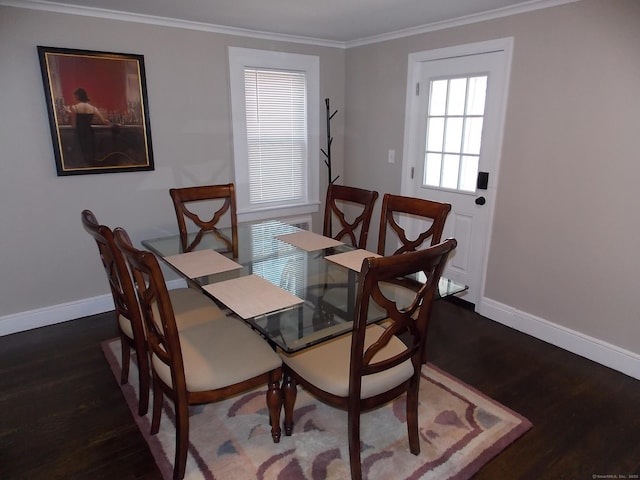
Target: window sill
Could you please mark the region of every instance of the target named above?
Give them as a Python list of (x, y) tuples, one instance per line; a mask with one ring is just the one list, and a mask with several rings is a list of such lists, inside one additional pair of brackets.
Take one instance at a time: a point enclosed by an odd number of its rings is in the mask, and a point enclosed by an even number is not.
[(238, 211), (238, 222), (248, 222), (271, 219), (282, 218), (315, 213), (319, 211), (319, 204), (315, 203), (314, 204), (300, 205), (296, 206), (268, 208), (260, 210), (256, 210)]

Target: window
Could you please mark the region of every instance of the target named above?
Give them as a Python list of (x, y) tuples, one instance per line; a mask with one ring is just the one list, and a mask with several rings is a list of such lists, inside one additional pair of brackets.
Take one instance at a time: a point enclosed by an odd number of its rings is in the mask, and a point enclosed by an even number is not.
[(487, 83), (487, 75), (470, 77), (444, 79), (431, 81), (428, 112), (424, 176), (423, 185), (471, 192), (475, 192), (479, 161)]
[(229, 53), (236, 191), (239, 220), (243, 221), (312, 213), (319, 209), (319, 60), (317, 56), (229, 47)]

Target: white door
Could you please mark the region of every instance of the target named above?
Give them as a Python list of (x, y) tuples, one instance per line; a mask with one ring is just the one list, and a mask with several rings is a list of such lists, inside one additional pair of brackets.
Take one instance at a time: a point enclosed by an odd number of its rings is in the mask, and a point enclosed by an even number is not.
[(484, 294), (484, 284), (500, 157), (511, 52), (511, 40), (507, 39), (410, 55), (410, 60), (402, 190), (402, 194), (453, 204), (447, 220), (443, 238), (454, 237), (458, 242), (458, 247), (450, 258), (444, 276), (469, 286), (463, 298), (476, 306)]

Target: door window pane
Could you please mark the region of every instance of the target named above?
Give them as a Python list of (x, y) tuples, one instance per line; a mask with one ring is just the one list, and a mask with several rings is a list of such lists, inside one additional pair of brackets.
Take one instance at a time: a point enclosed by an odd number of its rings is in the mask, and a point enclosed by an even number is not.
[(467, 79), (465, 78), (459, 78), (457, 79), (450, 80), (447, 114), (450, 115), (463, 115), (465, 110), (465, 103)]
[(467, 109), (467, 115), (484, 115), (487, 81), (487, 76), (483, 76), (481, 77), (474, 77), (469, 79), (469, 97)]
[(440, 186), (440, 179), (441, 167), (442, 155), (439, 153), (426, 153), (425, 165), (426, 165), (424, 177), (424, 184), (430, 186), (436, 187)]
[(425, 161), (423, 185), (471, 192), (475, 192), (481, 146), (487, 83), (488, 76), (484, 75), (461, 78), (454, 78), (434, 80), (430, 82), (430, 94), (427, 121)]
[(456, 189), (458, 185), (458, 181), (459, 163), (460, 159), (459, 155), (444, 154), (443, 160), (441, 187), (451, 189)]
[(444, 118), (440, 117), (433, 117), (428, 119), (427, 136), (427, 151), (442, 151), (443, 147), (444, 125)]
[(430, 93), (429, 116), (441, 116), (445, 114), (448, 80), (431, 81)]
[(463, 153), (480, 155), (480, 150), (481, 140), (483, 121), (483, 117), (470, 117), (472, 118), (467, 118), (464, 132)]
[(446, 121), (446, 131), (445, 146), (444, 151), (450, 153), (459, 153), (461, 149), (461, 145), (463, 126), (463, 118), (448, 118)]

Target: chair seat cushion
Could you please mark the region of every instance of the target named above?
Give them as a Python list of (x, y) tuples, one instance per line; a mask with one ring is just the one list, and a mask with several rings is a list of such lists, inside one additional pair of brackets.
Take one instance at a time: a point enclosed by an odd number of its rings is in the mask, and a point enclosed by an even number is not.
[(168, 291), (174, 311), (178, 328), (180, 330), (205, 322), (222, 318), (226, 318), (224, 312), (215, 304), (213, 300), (194, 288), (179, 288)]
[[(349, 396), (349, 382), (351, 347), (351, 333), (303, 351), (293, 355), (280, 354), (283, 362), (298, 375), (317, 387), (334, 395), (345, 397)], [(362, 379), (361, 398), (368, 398), (388, 390), (406, 381), (414, 374), (412, 362), (408, 360), (393, 368), (379, 373), (364, 376)], [(373, 363), (393, 356), (403, 351), (407, 348), (401, 340), (396, 337), (392, 337), (388, 345), (373, 358)], [(383, 327), (372, 325), (367, 328), (365, 340), (365, 350), (377, 340), (384, 331)]]
[[(281, 360), (265, 340), (238, 319), (231, 317), (224, 317), (213, 322), (204, 323), (180, 330), (179, 334), (185, 372), (187, 390), (193, 392), (211, 390), (229, 386), (268, 372), (281, 367)], [(160, 378), (168, 385), (172, 385), (169, 368), (154, 355), (152, 362)]]
[[(168, 291), (170, 296), (177, 324), (179, 330), (193, 326), (202, 323), (225, 317), (224, 312), (208, 297), (193, 288), (179, 288)], [(128, 337), (133, 339), (133, 332), (130, 320), (122, 315), (119, 315), (118, 321), (120, 328)], [(159, 318), (157, 311), (154, 318)]]

